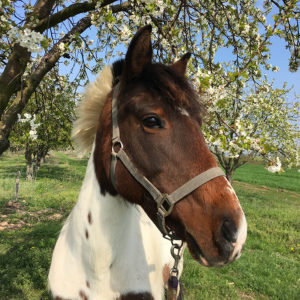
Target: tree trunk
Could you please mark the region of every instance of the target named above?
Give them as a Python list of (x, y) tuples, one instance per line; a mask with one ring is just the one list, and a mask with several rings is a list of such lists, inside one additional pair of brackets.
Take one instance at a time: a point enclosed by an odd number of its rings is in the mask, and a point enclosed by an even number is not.
[(46, 157), (48, 153), (49, 149), (45, 149), (42, 155), (41, 159), (41, 163), (45, 163), (46, 161)]
[(0, 155), (8, 149), (10, 145), (8, 138), (7, 138), (4, 136), (2, 136), (1, 131), (0, 129)]
[[(5, 67), (0, 77), (0, 118), (6, 109), (12, 95), (21, 90), (22, 80), (22, 76), (30, 59), (31, 54), (26, 48), (19, 45), (20, 44), (14, 44), (11, 54)], [(34, 11), (35, 17), (39, 20), (46, 18), (48, 19), (52, 9), (56, 1), (54, 0), (40, 0), (35, 3), (34, 7)], [(34, 29), (30, 23), (32, 23), (29, 15), (27, 15), (24, 26), (25, 27), (30, 29)]]
[(231, 185), (233, 180), (234, 171), (233, 169), (225, 169), (226, 175), (227, 180), (230, 182)]
[(30, 149), (26, 148), (25, 154), (26, 164), (26, 180), (28, 181), (32, 181), (34, 178), (34, 172), (32, 158), (32, 151)]
[(36, 160), (36, 170), (37, 172), (40, 168), (40, 166), (43, 161), (42, 160), (42, 156), (41, 158), (38, 154)]
[(21, 174), (19, 170), (17, 173), (16, 183), (16, 187), (15, 196), (14, 202), (17, 202), (18, 200), (19, 189), (20, 179), (20, 174)]
[(44, 163), (45, 159), (46, 154), (47, 156), (48, 149), (44, 147), (41, 147), (38, 151), (36, 157), (36, 170), (38, 171), (42, 163)]

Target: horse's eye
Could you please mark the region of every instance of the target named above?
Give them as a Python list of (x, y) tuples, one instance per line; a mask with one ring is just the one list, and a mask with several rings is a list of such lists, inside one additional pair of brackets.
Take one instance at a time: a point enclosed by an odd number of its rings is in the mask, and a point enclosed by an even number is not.
[(154, 116), (150, 116), (145, 118), (142, 120), (143, 125), (148, 128), (152, 129), (161, 128), (163, 127), (162, 124), (161, 120), (158, 117)]

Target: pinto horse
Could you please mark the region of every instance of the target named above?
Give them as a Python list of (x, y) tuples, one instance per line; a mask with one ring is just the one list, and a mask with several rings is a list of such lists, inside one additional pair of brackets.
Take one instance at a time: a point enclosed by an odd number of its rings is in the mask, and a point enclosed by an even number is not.
[[(74, 125), (73, 136), (82, 150), (91, 151), (86, 173), (78, 201), (63, 227), (55, 247), (49, 274), (49, 283), (54, 299), (102, 299), (106, 300), (145, 299), (163, 299), (168, 279), (178, 279), (182, 270), (182, 247), (179, 240), (186, 244), (193, 258), (202, 265), (219, 267), (231, 263), (239, 257), (246, 238), (247, 228), (245, 217), (236, 195), (205, 143), (201, 130), (201, 116), (204, 111), (201, 101), (185, 77), (185, 73), (190, 54), (185, 55), (175, 63), (168, 66), (152, 62), (151, 26), (146, 26), (137, 32), (130, 44), (125, 58), (104, 69), (96, 81), (88, 87), (85, 98), (79, 106), (79, 117)], [(178, 298), (178, 287), (172, 298)]]

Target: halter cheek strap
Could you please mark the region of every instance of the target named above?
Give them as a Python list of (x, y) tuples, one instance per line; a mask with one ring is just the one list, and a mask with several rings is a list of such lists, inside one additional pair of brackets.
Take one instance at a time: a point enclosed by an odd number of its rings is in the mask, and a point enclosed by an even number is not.
[(168, 215), (170, 215), (175, 204), (181, 200), (186, 196), (205, 183), (217, 177), (225, 175), (222, 169), (218, 167), (211, 168), (191, 179), (170, 194), (162, 193), (144, 176), (140, 174), (124, 150), (120, 137), (120, 133), (117, 116), (118, 114), (118, 109), (117, 100), (119, 92), (119, 83), (115, 88), (112, 100), (112, 147), (111, 160), (110, 177), (112, 183), (117, 192), (115, 177), (115, 172), (117, 161), (120, 160), (133, 177), (145, 188), (157, 204), (157, 209), (158, 227), (159, 229), (165, 237), (167, 236), (174, 240), (176, 236), (175, 232), (173, 232), (166, 226), (165, 219)]

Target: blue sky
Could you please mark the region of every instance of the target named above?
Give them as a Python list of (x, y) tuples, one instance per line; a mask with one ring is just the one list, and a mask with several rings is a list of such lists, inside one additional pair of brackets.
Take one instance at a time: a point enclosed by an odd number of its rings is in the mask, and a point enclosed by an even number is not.
[(267, 74), (270, 81), (273, 77), (275, 81), (275, 86), (279, 88), (284, 84), (282, 83), (287, 82), (287, 87), (293, 86), (293, 88), (289, 95), (289, 101), (294, 101), (294, 92), (300, 96), (300, 70), (294, 73), (290, 72), (288, 67), (289, 59), (289, 51), (285, 49), (285, 45), (284, 41), (278, 38), (273, 38), (273, 43), (270, 47), (270, 55), (271, 53), (270, 63), (275, 66), (277, 66), (281, 69), (275, 73), (270, 71)]

